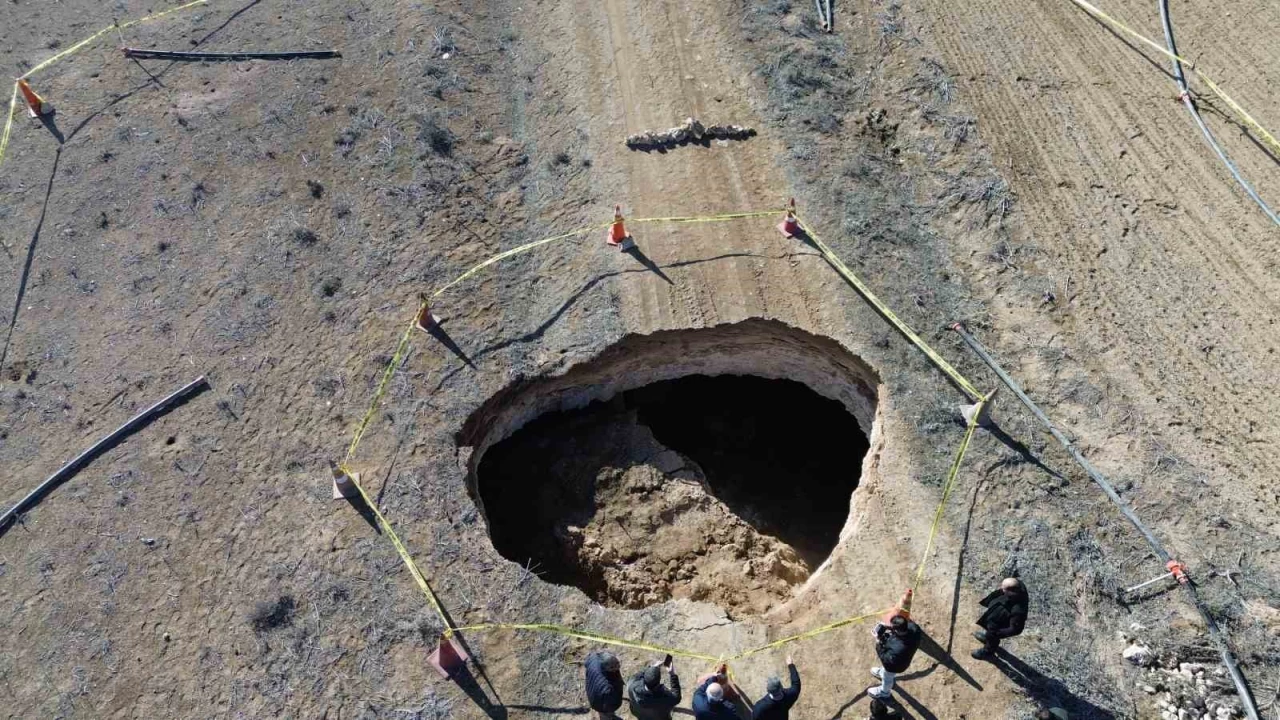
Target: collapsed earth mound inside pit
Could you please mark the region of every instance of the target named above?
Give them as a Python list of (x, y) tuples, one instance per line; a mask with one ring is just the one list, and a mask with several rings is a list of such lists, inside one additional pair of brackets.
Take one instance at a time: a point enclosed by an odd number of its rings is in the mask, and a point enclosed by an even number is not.
[(836, 343), (775, 322), (756, 320), (721, 327), (626, 337), (596, 358), (555, 377), (523, 382), (498, 394), (471, 416), (458, 439), (472, 448), (469, 477), (472, 494), (486, 519), (495, 548), (506, 558), (529, 565), (547, 581), (576, 586), (602, 604), (636, 608), (679, 597), (715, 603), (734, 615), (762, 614), (782, 602), (817, 570), (836, 547), (847, 522), (872, 431), (877, 383), (874, 372)]

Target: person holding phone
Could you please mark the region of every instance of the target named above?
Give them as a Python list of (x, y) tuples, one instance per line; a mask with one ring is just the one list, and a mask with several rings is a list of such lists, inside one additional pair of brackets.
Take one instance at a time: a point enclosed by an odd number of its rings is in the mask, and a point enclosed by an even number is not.
[[(668, 654), (661, 662), (655, 663), (633, 677), (628, 684), (628, 697), (632, 714), (641, 720), (670, 720), (673, 709), (678, 706), (682, 698), (679, 680), (674, 668), (672, 655)], [(661, 668), (665, 668), (669, 676), (670, 689), (662, 684)]]
[(789, 654), (785, 659), (789, 672), (789, 687), (784, 688), (780, 679), (776, 676), (769, 677), (766, 684), (766, 695), (759, 700), (752, 709), (752, 720), (788, 720), (790, 710), (798, 698), (801, 690), (801, 683), (799, 673), (792, 658)]

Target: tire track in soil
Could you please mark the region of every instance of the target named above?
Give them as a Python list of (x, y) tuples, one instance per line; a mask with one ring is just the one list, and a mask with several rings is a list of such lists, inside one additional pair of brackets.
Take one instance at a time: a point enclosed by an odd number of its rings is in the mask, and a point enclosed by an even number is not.
[[(1163, 444), (1181, 448), (1225, 490), (1242, 480), (1249, 497), (1260, 489), (1248, 476), (1273, 473), (1280, 436), (1264, 419), (1273, 416), (1280, 360), (1273, 350), (1280, 291), (1274, 230), (1265, 226), (1206, 148), (1176, 103), (1165, 65), (1149, 53), (1138, 54), (1068, 2), (1043, 1), (1015, 14), (1006, 2), (963, 4), (928, 0), (923, 9), (946, 63), (969, 77), (961, 97), (979, 116), (978, 129), (1000, 166), (1008, 169), (1031, 237), (1052, 238), (1053, 270), (1059, 279), (1070, 274), (1078, 284), (1079, 299), (1066, 319), (1094, 349), (1107, 349), (1106, 355), (1081, 352), (1091, 378), (1125, 378), (1123, 396), (1143, 407)], [(1275, 49), (1223, 36), (1209, 37), (1190, 20), (1178, 25), (1179, 41), (1219, 68), (1242, 62), (1253, 68), (1280, 65)], [(1228, 151), (1241, 156), (1242, 170), (1263, 181), (1275, 172), (1259, 169), (1259, 154), (1227, 126), (1224, 134), (1235, 139)], [(1149, 7), (1119, 0), (1107, 10), (1147, 30)], [(1247, 436), (1235, 430), (1250, 423), (1259, 429)], [(1240, 465), (1222, 467), (1227, 457)], [(1080, 427), (1086, 437), (1097, 428)], [(1258, 5), (1242, 2), (1236, 11)]]

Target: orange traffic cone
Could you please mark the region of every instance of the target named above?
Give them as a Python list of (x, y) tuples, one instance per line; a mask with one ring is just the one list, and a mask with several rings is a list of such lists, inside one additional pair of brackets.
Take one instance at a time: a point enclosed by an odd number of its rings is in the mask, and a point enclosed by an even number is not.
[(895, 616), (901, 616), (910, 620), (914, 589), (907, 588), (898, 605), (887, 612), (882, 619), (883, 624), (889, 624)]
[(424, 295), (420, 310), (415, 320), (416, 327), (421, 330), (429, 333), (439, 325), (440, 319), (432, 314)]
[(32, 89), (25, 79), (18, 79), (18, 86), (28, 106), (28, 113), (30, 117), (34, 118), (53, 114), (54, 108), (51, 103), (46, 102)]
[(336, 500), (358, 497), (360, 494), (356, 484), (359, 480), (359, 473), (348, 474), (342, 466), (330, 461), (331, 471), (333, 479), (332, 498)]
[(794, 237), (800, 233), (799, 223), (795, 213), (796, 205), (794, 198), (790, 198), (787, 210), (783, 220), (777, 227), (784, 237), (790, 238)]
[(614, 221), (610, 227), (606, 243), (624, 250), (635, 245), (630, 235), (626, 230), (624, 224), (624, 219), (621, 212), (620, 205), (615, 205), (615, 210)]
[(437, 648), (428, 656), (428, 663), (437, 670), (443, 678), (449, 679), (459, 670), (463, 668), (470, 657), (465, 650), (451, 638), (442, 635), (439, 640)]

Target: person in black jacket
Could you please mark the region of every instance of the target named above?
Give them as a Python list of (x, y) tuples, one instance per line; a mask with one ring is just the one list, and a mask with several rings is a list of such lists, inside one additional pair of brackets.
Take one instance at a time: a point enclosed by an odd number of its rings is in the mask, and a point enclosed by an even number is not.
[(1017, 578), (1007, 578), (1002, 581), (1000, 589), (992, 592), (979, 603), (987, 609), (976, 622), (984, 629), (975, 632), (974, 636), (984, 643), (983, 647), (975, 650), (970, 654), (976, 659), (984, 660), (992, 658), (998, 649), (1001, 640), (1019, 635), (1023, 632), (1028, 612), (1029, 600), (1025, 586)]
[(752, 710), (752, 720), (788, 720), (790, 710), (798, 698), (801, 690), (800, 676), (792, 658), (788, 654), (786, 661), (789, 672), (789, 687), (784, 688), (779, 678), (775, 676), (768, 679), (766, 685), (767, 694), (756, 703)]
[(694, 712), (695, 720), (740, 720), (737, 710), (732, 702), (726, 697), (725, 686), (727, 682), (723, 664), (717, 672), (700, 678), (692, 697), (692, 708)]
[(620, 671), (620, 665), (617, 657), (607, 652), (591, 652), (584, 661), (585, 670), (586, 694), (590, 708), (597, 712), (601, 720), (608, 720), (615, 717), (615, 712), (621, 707), (624, 683)]
[[(679, 680), (669, 656), (665, 666), (656, 664), (635, 675), (628, 684), (627, 690), (632, 715), (641, 720), (670, 720), (672, 711), (681, 701), (681, 690)], [(662, 685), (661, 667), (667, 668), (670, 679), (670, 689)]]
[(922, 632), (919, 626), (901, 614), (894, 614), (888, 623), (877, 623), (873, 631), (876, 641), (876, 653), (883, 666), (871, 669), (871, 674), (881, 680), (881, 685), (868, 688), (868, 695), (874, 699), (887, 700), (890, 696), (897, 674), (907, 670), (921, 642)]

